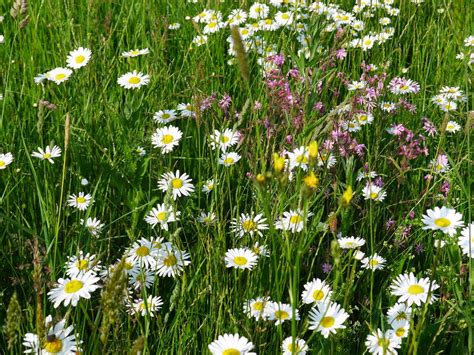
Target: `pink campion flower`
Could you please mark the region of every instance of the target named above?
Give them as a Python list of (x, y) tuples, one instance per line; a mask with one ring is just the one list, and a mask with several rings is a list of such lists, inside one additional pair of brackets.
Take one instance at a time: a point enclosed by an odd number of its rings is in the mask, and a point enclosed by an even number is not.
[(446, 198), (448, 196), (450, 189), (450, 185), (449, 181), (445, 180), (447, 181), (444, 181), (440, 189), (440, 190)]
[(219, 99), (218, 105), (223, 111), (227, 112), (232, 103), (232, 99), (229, 95), (225, 94), (224, 94), (221, 99), (220, 101)]
[(433, 123), (425, 117), (422, 118), (423, 128), (428, 136), (434, 136), (437, 134), (437, 130)]
[(347, 51), (343, 48), (336, 50), (336, 55), (335, 55), (337, 60), (341, 60), (345, 59), (347, 55)]
[(407, 79), (402, 77), (395, 77), (390, 81), (389, 86), (389, 90), (394, 94), (399, 95), (403, 95), (411, 93), (415, 94), (419, 92), (420, 88), (419, 84), (411, 79)]

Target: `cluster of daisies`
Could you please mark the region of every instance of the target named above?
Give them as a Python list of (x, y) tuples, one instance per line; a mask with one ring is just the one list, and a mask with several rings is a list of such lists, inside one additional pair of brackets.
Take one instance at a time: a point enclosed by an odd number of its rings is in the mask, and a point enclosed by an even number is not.
[[(447, 112), (456, 110), (459, 102), (463, 102), (466, 101), (466, 97), (463, 92), (459, 87), (450, 87), (446, 86), (441, 89), (437, 95), (433, 96), (431, 100), (435, 104), (443, 111)], [(460, 127), (456, 123), (452, 123), (453, 126), (459, 127), (455, 130), (454, 127), (450, 127), (449, 130), (455, 132)], [(445, 129), (448, 130), (448, 127)]]
[(89, 62), (91, 58), (92, 54), (91, 50), (87, 48), (79, 47), (69, 53), (66, 62), (66, 67), (58, 67), (48, 71), (46, 73), (40, 74), (34, 78), (35, 83), (38, 84), (43, 83), (44, 80), (52, 81), (58, 85), (66, 81), (70, 78), (73, 73), (73, 69), (76, 70), (86, 66)]
[(456, 59), (460, 60), (461, 61), (466, 61), (469, 66), (473, 64), (474, 62), (474, 49), (473, 51), (474, 43), (474, 35), (470, 35), (464, 39), (464, 46), (466, 49), (466, 51), (458, 53), (456, 57)]
[[(318, 37), (309, 34), (308, 29), (314, 21), (321, 21), (323, 25), (323, 31), (328, 33), (336, 32), (341, 39), (344, 32), (349, 33), (340, 44), (342, 53), (347, 48), (360, 48), (365, 51), (371, 49), (376, 44), (382, 44), (391, 38), (394, 33), (394, 28), (390, 26), (391, 22), (390, 16), (398, 16), (399, 10), (393, 6), (394, 0), (374, 1), (360, 1), (349, 11), (345, 11), (336, 4), (319, 2), (293, 1), (283, 1), (275, 0), (268, 3), (254, 2), (247, 11), (240, 8), (232, 10), (225, 19), (221, 12), (210, 9), (204, 10), (192, 18), (194, 22), (203, 25), (201, 33), (193, 39), (194, 45), (201, 46), (208, 42), (210, 35), (217, 33), (226, 28), (234, 27), (238, 29), (246, 51), (252, 51), (259, 56), (257, 61), (263, 68), (265, 72), (271, 69), (272, 63), (265, 61), (265, 58), (276, 54), (276, 43), (271, 43), (265, 33), (279, 31), (285, 31), (285, 35), (291, 36), (298, 45), (297, 54), (308, 59), (311, 55), (311, 48), (314, 44), (314, 39)], [(378, 19), (378, 23), (373, 26), (380, 31), (378, 32), (367, 30), (369, 20), (380, 15), (383, 10), (387, 15)], [(231, 35), (226, 39), (229, 44), (228, 53), (235, 58), (234, 40)], [(317, 51), (322, 52), (326, 50), (320, 45)], [(235, 63), (235, 59), (230, 59), (229, 64)]]

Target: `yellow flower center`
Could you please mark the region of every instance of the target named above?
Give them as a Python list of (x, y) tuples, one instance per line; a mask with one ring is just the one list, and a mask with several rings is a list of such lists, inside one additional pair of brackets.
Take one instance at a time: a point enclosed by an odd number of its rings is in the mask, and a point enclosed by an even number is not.
[(177, 259), (175, 255), (169, 255), (163, 260), (163, 264), (168, 267), (169, 267), (173, 266), (177, 264)]
[(279, 320), (283, 320), (289, 318), (289, 313), (285, 311), (281, 310), (279, 310), (274, 313), (275, 318)]
[(290, 217), (290, 223), (293, 224), (297, 224), (302, 222), (303, 218), (301, 216), (297, 215), (294, 215)]
[(405, 329), (403, 328), (398, 328), (395, 332), (395, 333), (398, 337), (402, 337), (405, 333)]
[(407, 317), (405, 313), (400, 313), (394, 318), (398, 321), (402, 320), (407, 319)]
[(83, 288), (83, 282), (82, 282), (78, 280), (72, 280), (68, 282), (67, 282), (64, 288), (64, 291), (67, 293), (75, 293), (81, 289)]
[(297, 155), (296, 159), (295, 159), (297, 163), (307, 163), (307, 159), (305, 155), (303, 154), (298, 156)]
[(168, 113), (163, 113), (161, 117), (161, 118), (165, 120), (170, 118), (171, 115)]
[(288, 20), (290, 17), (287, 13), (285, 13), (281, 15), (282, 19)]
[(390, 340), (385, 338), (380, 338), (378, 341), (378, 346), (384, 348), (382, 349), (387, 349), (390, 343)]
[(228, 136), (222, 135), (220, 137), (220, 142), (222, 143), (226, 143), (230, 141), (230, 138)]
[(232, 164), (234, 163), (234, 159), (231, 157), (227, 157), (224, 161), (225, 164)]
[(76, 198), (76, 202), (79, 204), (82, 204), (86, 202), (86, 201), (85, 197), (81, 196), (80, 196)]
[(379, 263), (376, 259), (371, 259), (368, 264), (372, 267), (376, 267)]
[(43, 156), (44, 159), (48, 159), (51, 158), (52, 155), (49, 153), (45, 153)]
[(163, 135), (162, 139), (162, 143), (167, 144), (171, 143), (173, 141), (174, 137), (172, 135), (166, 134), (164, 135)]
[(6, 165), (4, 161), (0, 160), (0, 167), (2, 167)]
[(137, 50), (133, 50), (129, 52), (131, 53), (129, 54), (134, 55), (138, 55), (140, 52)]
[(316, 290), (314, 291), (312, 296), (314, 300), (318, 301), (322, 300), (324, 296), (324, 292), (321, 290)]
[(156, 218), (160, 221), (165, 221), (167, 216), (167, 213), (165, 211), (161, 211), (163, 212), (160, 212), (156, 214)]
[(213, 28), (217, 26), (217, 23), (215, 22), (210, 22), (208, 25), (209, 28)]
[(44, 350), (49, 353), (59, 353), (62, 349), (62, 341), (53, 335), (52, 336), (48, 336), (48, 338), (45, 342), (44, 346)]
[(84, 62), (85, 58), (85, 56), (81, 55), (77, 56), (75, 59), (76, 63), (80, 64), (80, 63)]
[(135, 76), (131, 76), (128, 80), (128, 83), (135, 85), (140, 83), (141, 79), (139, 77)]
[(230, 349), (225, 349), (222, 353), (222, 355), (240, 355), (241, 353), (240, 351), (234, 348), (228, 348)]
[(140, 257), (144, 257), (150, 254), (150, 249), (146, 246), (140, 246), (136, 251), (136, 255)]
[(183, 185), (183, 181), (179, 178), (175, 178), (171, 180), (171, 184), (173, 188), (178, 189), (182, 187)]
[(263, 311), (264, 307), (264, 303), (259, 301), (258, 301), (254, 303), (253, 308), (254, 310), (259, 311)]
[(365, 115), (361, 115), (359, 118), (360, 121), (366, 121), (367, 120), (367, 116)]
[(377, 198), (378, 194), (377, 192), (371, 192), (370, 194), (370, 198), (373, 199)]
[(328, 316), (329, 317), (323, 317), (320, 323), (321, 326), (325, 328), (330, 328), (334, 325), (335, 321), (336, 320), (332, 317)]
[(250, 220), (247, 220), (243, 222), (242, 226), (245, 231), (251, 231), (256, 229), (256, 223), (254, 221)]
[(124, 267), (125, 269), (130, 270), (133, 268), (133, 264), (129, 263), (130, 262), (125, 262)]
[(424, 293), (424, 288), (421, 286), (416, 284), (414, 285), (409, 286), (408, 290), (407, 290), (410, 295), (418, 295)]
[(88, 269), (89, 264), (88, 260), (82, 259), (83, 260), (78, 260), (75, 265), (79, 270), (83, 271)]
[(60, 80), (64, 79), (66, 76), (66, 74), (62, 73), (60, 73), (55, 76), (55, 80), (59, 81)]
[(451, 221), (449, 219), (443, 217), (436, 219), (434, 223), (436, 224), (435, 225), (441, 228), (449, 227), (451, 225)]
[(233, 259), (235, 260), (233, 260), (236, 265), (241, 266), (246, 265), (248, 261), (247, 258), (246, 258), (242, 256), (238, 256)]
[(266, 19), (265, 21), (264, 19), (264, 21), (266, 25), (270, 25), (274, 22), (270, 19)]

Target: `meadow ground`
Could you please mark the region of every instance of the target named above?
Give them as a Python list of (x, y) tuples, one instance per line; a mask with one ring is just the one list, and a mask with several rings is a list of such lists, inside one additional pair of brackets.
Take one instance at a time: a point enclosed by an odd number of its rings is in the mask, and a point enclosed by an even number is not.
[(0, 327), (0, 353), (83, 354), (111, 353), (152, 354), (360, 354), (473, 353), (474, 242), (472, 218), (472, 128), (474, 120), (472, 87), (474, 56), (474, 14), (471, 0), (349, 0), (314, 2), (301, 0), (241, 1), (210, 1), (14, 0), (0, 3), (0, 222)]

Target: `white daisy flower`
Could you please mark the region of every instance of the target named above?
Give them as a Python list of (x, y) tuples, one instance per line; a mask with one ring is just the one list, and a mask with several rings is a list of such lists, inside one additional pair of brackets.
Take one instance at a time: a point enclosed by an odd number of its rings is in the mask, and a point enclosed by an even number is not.
[(474, 222), (472, 222), (466, 226), (461, 232), (461, 237), (459, 238), (458, 245), (460, 246), (463, 253), (471, 258), (474, 258)]
[(302, 301), (305, 304), (314, 304), (325, 303), (329, 301), (332, 294), (331, 288), (327, 285), (325, 281), (322, 281), (318, 278), (316, 278), (311, 281), (306, 283), (304, 286), (304, 290), (301, 295)]
[(410, 322), (406, 320), (396, 320), (391, 323), (391, 326), (395, 336), (402, 339), (406, 337), (408, 337), (410, 326)]
[(282, 353), (284, 355), (305, 355), (309, 349), (309, 348), (304, 340), (299, 338), (294, 338), (291, 336), (284, 339), (281, 347)]
[(378, 186), (371, 183), (367, 183), (365, 187), (363, 188), (362, 192), (365, 200), (371, 199), (369, 200), (371, 200), (380, 202), (384, 200), (386, 196), (386, 192), (382, 190), (382, 188)]
[(86, 210), (89, 206), (89, 205), (93, 203), (93, 199), (91, 195), (87, 193), (86, 195), (84, 192), (80, 192), (77, 196), (74, 194), (68, 196), (68, 198), (67, 202), (69, 206), (76, 208), (82, 211)]
[(174, 23), (172, 23), (168, 25), (168, 29), (172, 30), (176, 30), (180, 28), (181, 26), (181, 24), (176, 22)]
[(457, 103), (453, 101), (451, 101), (445, 100), (439, 104), (439, 108), (443, 111), (446, 112), (453, 111), (457, 109)]
[(183, 271), (185, 266), (189, 265), (192, 262), (188, 260), (190, 256), (187, 252), (182, 251), (174, 247), (170, 247), (169, 245), (163, 247), (160, 252), (157, 259), (156, 266), (156, 271), (159, 276), (166, 277), (172, 277), (179, 276)]
[(210, 179), (206, 181), (202, 188), (202, 191), (205, 193), (209, 193), (214, 190), (215, 185), (214, 180), (215, 179)]
[(231, 166), (238, 162), (241, 158), (241, 156), (235, 152), (230, 152), (226, 153), (223, 153), (219, 159), (218, 162), (220, 165), (223, 165), (227, 167)]
[(245, 22), (247, 18), (247, 13), (241, 9), (233, 9), (228, 16), (227, 21), (228, 24), (232, 26), (237, 26), (241, 24), (246, 23)]
[(177, 109), (179, 112), (181, 117), (195, 117), (195, 114), (193, 105), (189, 103), (180, 103), (182, 104), (178, 104)]
[(205, 25), (202, 31), (203, 34), (209, 34), (218, 32), (220, 29), (224, 28), (226, 24), (223, 22), (216, 20), (212, 20)]
[(213, 150), (217, 148), (221, 149), (224, 153), (228, 148), (238, 144), (240, 134), (229, 129), (226, 129), (222, 132), (214, 129), (214, 133), (210, 135), (209, 144)]
[(142, 55), (150, 54), (148, 53), (150, 52), (148, 48), (143, 48), (145, 49), (136, 49), (122, 52), (121, 56), (127, 58), (136, 57)]
[(309, 329), (319, 331), (326, 339), (330, 333), (336, 334), (336, 329), (343, 329), (347, 327), (343, 324), (350, 315), (344, 311), (340, 305), (335, 303), (330, 302), (328, 303), (319, 303), (316, 308), (312, 309), (309, 314)]
[(55, 145), (53, 146), (47, 146), (44, 151), (41, 147), (38, 147), (38, 151), (36, 152), (34, 151), (31, 155), (42, 160), (48, 160), (51, 164), (55, 164), (54, 163), (53, 159), (61, 156), (61, 148)]
[(11, 152), (4, 154), (0, 154), (0, 170), (5, 169), (8, 165), (12, 163), (14, 159), (14, 158)]
[(129, 284), (136, 290), (147, 289), (153, 286), (155, 276), (155, 272), (150, 269), (143, 267), (142, 268), (139, 264), (135, 264), (128, 272), (129, 278)]
[(143, 316), (148, 315), (151, 317), (154, 317), (155, 313), (159, 311), (159, 310), (163, 304), (161, 297), (157, 296), (150, 295), (145, 299), (141, 298), (134, 300), (130, 307), (130, 312), (133, 316), (135, 314)]
[(387, 314), (387, 319), (389, 324), (391, 324), (396, 321), (406, 321), (410, 323), (412, 310), (410, 306), (409, 306), (404, 302), (402, 303), (397, 303), (393, 306), (388, 309)]
[(365, 240), (361, 238), (350, 236), (352, 237), (342, 237), (337, 239), (337, 241), (341, 249), (355, 249), (360, 247), (364, 245), (365, 244)]
[(175, 110), (160, 110), (154, 114), (153, 118), (156, 122), (165, 124), (170, 122), (176, 119), (177, 118), (177, 114)]
[(142, 237), (141, 239), (133, 243), (133, 244), (126, 253), (127, 258), (125, 259), (133, 265), (137, 264), (149, 268), (153, 268), (156, 263), (156, 258), (161, 248), (157, 248), (153, 242), (153, 240), (149, 240)]
[(243, 309), (245, 314), (250, 318), (254, 317), (257, 321), (258, 320), (264, 319), (264, 314), (265, 306), (269, 301), (270, 303), (270, 298), (268, 297), (256, 297), (258, 298), (248, 300), (244, 302)]
[(139, 146), (135, 149), (135, 151), (138, 155), (142, 157), (146, 155), (146, 151), (143, 147)]
[(91, 295), (90, 294), (100, 287), (97, 283), (100, 280), (93, 272), (89, 271), (75, 276), (74, 278), (68, 279), (59, 278), (58, 282), (58, 286), (48, 292), (49, 300), (54, 303), (54, 308), (58, 308), (59, 305), (64, 302), (64, 306), (68, 306), (70, 304), (74, 307), (76, 306), (80, 298), (90, 299)]
[(118, 84), (126, 89), (136, 89), (149, 84), (150, 80), (150, 76), (134, 70), (133, 72), (129, 72), (119, 77), (117, 81)]
[(309, 151), (306, 147), (302, 146), (298, 148), (297, 148), (292, 152), (287, 152), (287, 154), (289, 162), (289, 169), (290, 171), (294, 169), (296, 167), (298, 167), (306, 171), (308, 167), (309, 159)]
[(354, 115), (355, 118), (360, 125), (364, 125), (372, 123), (374, 118), (372, 114), (368, 113), (358, 113)]
[(145, 216), (145, 221), (153, 227), (159, 224), (162, 229), (168, 231), (168, 223), (174, 222), (179, 220), (180, 211), (173, 211), (172, 207), (167, 206), (163, 203), (164, 204), (158, 204)]
[(100, 233), (105, 224), (101, 223), (101, 221), (94, 217), (95, 218), (88, 217), (85, 223), (83, 219), (80, 220), (81, 224), (85, 226), (91, 235), (95, 237)]
[(442, 208), (436, 207), (432, 211), (432, 209), (427, 210), (426, 215), (423, 215), (422, 221), (424, 225), (423, 230), (439, 230), (448, 235), (452, 237), (456, 233), (456, 229), (463, 226), (462, 215), (454, 210), (455, 209), (450, 209), (443, 206)]
[(80, 346), (82, 342), (74, 332), (74, 326), (72, 325), (66, 328), (66, 320), (64, 319), (53, 325), (52, 320), (52, 316), (48, 315), (45, 319), (45, 327), (47, 331), (44, 341), (40, 341), (38, 335), (30, 333), (25, 334), (23, 345), (27, 348), (24, 353), (40, 354), (44, 355), (61, 354), (67, 355), (82, 352)]
[(429, 303), (437, 299), (432, 292), (439, 288), (435, 281), (430, 281), (429, 278), (423, 278), (417, 279), (412, 272), (409, 274), (400, 275), (395, 279), (390, 287), (392, 290), (392, 295), (399, 296), (398, 303), (407, 302), (408, 306), (415, 304), (419, 306), (423, 303), (427, 302), (428, 298), (428, 293), (430, 293)]
[(455, 133), (461, 129), (461, 126), (457, 123), (454, 121), (449, 121), (446, 126), (446, 131), (451, 133)]
[(384, 332), (379, 329), (368, 335), (365, 344), (368, 349), (368, 352), (372, 354), (383, 355), (395, 355), (399, 352), (396, 349), (400, 348), (401, 344), (401, 339), (395, 336), (393, 330), (389, 330), (384, 333)]
[(171, 125), (166, 127), (158, 128), (152, 136), (152, 145), (156, 148), (161, 148), (162, 155), (163, 154), (170, 152), (174, 149), (174, 147), (178, 145), (180, 140), (182, 137), (182, 132), (176, 127)]
[(198, 222), (205, 224), (209, 226), (214, 224), (216, 221), (216, 214), (213, 212), (207, 212), (201, 211), (201, 213), (197, 220), (198, 220)]
[(312, 216), (312, 212), (309, 212), (305, 215), (303, 210), (299, 209), (295, 210), (290, 210), (289, 212), (285, 211), (280, 219), (275, 222), (275, 228), (294, 233), (302, 231), (306, 223), (308, 217)]
[(68, 80), (69, 78), (72, 74), (72, 70), (67, 68), (65, 68), (59, 67), (49, 71), (45, 74), (46, 79), (47, 79), (54, 82), (58, 85)]
[(239, 218), (233, 218), (231, 222), (231, 228), (232, 232), (236, 233), (238, 237), (242, 238), (246, 233), (253, 237), (256, 233), (260, 238), (262, 235), (262, 230), (268, 229), (268, 224), (266, 224), (266, 218), (264, 218), (262, 214), (256, 214), (252, 213), (248, 214), (242, 213)]
[(67, 58), (67, 66), (73, 69), (78, 69), (87, 65), (90, 60), (92, 54), (91, 50), (87, 48), (79, 47), (79, 48), (70, 52), (68, 57)]
[(278, 11), (275, 15), (275, 21), (281, 26), (287, 26), (291, 25), (294, 21), (294, 13), (290, 11), (286, 11), (284, 12)]
[(348, 84), (348, 90), (351, 91), (357, 90), (365, 88), (366, 84), (366, 82), (364, 81), (352, 81), (352, 82)]
[(329, 169), (333, 167), (336, 163), (337, 161), (333, 154), (329, 152), (320, 151), (319, 153), (318, 151), (317, 162), (317, 166), (321, 167), (325, 167)]
[[(264, 317), (268, 320), (275, 321), (275, 325), (279, 325), (286, 321), (291, 321), (293, 318), (293, 312), (292, 308), (290, 304), (286, 304), (279, 302), (272, 302), (270, 301), (266, 303), (264, 311)], [(295, 309), (295, 320), (300, 320), (298, 309)]]
[(255, 347), (246, 337), (240, 337), (237, 333), (233, 335), (229, 334), (219, 335), (218, 339), (209, 344), (208, 347), (212, 355), (238, 355), (236, 354), (245, 355), (256, 355), (256, 353), (250, 351)]
[(258, 256), (254, 252), (247, 248), (236, 248), (234, 249), (230, 249), (226, 252), (225, 257), (225, 263), (227, 268), (249, 269), (250, 270), (256, 265), (258, 260)]
[(365, 258), (361, 260), (362, 264), (361, 266), (366, 269), (369, 269), (373, 271), (383, 269), (386, 261), (387, 260), (383, 258), (376, 253), (373, 255)]
[(249, 18), (258, 19), (266, 18), (268, 15), (270, 8), (265, 4), (257, 2), (253, 3), (249, 10)]
[(166, 192), (169, 190), (172, 192), (173, 199), (175, 200), (179, 197), (184, 196), (188, 196), (194, 191), (194, 187), (191, 182), (192, 181), (186, 173), (183, 173), (181, 176), (179, 169), (175, 173), (171, 172), (165, 173), (161, 176), (161, 178), (158, 182), (158, 187), (161, 191)]
[(252, 251), (259, 257), (269, 257), (270, 255), (267, 245), (260, 245), (259, 242), (256, 242), (251, 248)]
[(474, 36), (472, 35), (470, 36), (468, 36), (464, 41), (464, 46), (467, 47), (474, 47)]
[(194, 43), (198, 47), (203, 45), (207, 43), (208, 41), (208, 36), (204, 35), (198, 35), (193, 38), (192, 43)]
[(84, 274), (87, 272), (91, 272), (95, 274), (99, 272), (101, 268), (100, 261), (95, 260), (97, 255), (88, 253), (85, 256), (81, 250), (78, 255), (70, 256), (67, 261), (65, 266), (67, 275), (73, 278), (80, 274)]

